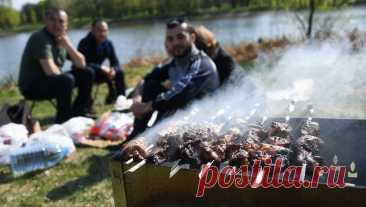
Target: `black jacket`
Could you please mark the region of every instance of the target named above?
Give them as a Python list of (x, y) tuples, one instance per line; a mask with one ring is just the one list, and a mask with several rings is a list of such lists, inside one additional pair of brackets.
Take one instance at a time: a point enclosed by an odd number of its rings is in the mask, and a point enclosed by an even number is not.
[(222, 84), (228, 79), (232, 72), (235, 68), (239, 67), (238, 65), (230, 55), (226, 53), (226, 52), (222, 47), (218, 46), (211, 56), (212, 59), (215, 64), (216, 65), (220, 80), (220, 84)]
[(100, 67), (103, 62), (107, 59), (110, 61), (110, 66), (117, 70), (122, 69), (119, 67), (121, 67), (112, 42), (108, 39), (106, 40), (102, 43), (98, 45), (96, 40), (93, 34), (89, 32), (88, 35), (81, 40), (78, 46), (78, 49), (85, 57), (87, 65), (91, 65), (94, 67)]

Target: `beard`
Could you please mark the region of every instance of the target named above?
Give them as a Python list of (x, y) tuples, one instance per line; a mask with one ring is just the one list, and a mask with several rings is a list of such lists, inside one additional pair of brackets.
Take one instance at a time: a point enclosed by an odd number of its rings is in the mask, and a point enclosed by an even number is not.
[(187, 47), (183, 49), (183, 52), (178, 54), (177, 55), (176, 50), (177, 49), (173, 48), (173, 54), (172, 52), (173, 57), (177, 58), (181, 58), (186, 56), (187, 55), (191, 52), (192, 47), (193, 46), (189, 45)]

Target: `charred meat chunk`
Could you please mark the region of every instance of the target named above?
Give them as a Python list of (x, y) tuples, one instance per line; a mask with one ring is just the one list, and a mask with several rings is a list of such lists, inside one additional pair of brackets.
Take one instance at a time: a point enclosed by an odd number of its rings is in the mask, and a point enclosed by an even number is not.
[(291, 139), (291, 134), (290, 136), (291, 129), (287, 123), (273, 122), (272, 122), (271, 126), (268, 130), (267, 132), (267, 136), (270, 137), (274, 136), (289, 139)]
[(271, 136), (264, 140), (264, 142), (270, 144), (279, 146), (288, 147), (289, 147), (289, 146), (291, 142), (291, 140), (289, 139), (275, 136)]
[(307, 121), (306, 121), (304, 125), (301, 128), (301, 134), (302, 136), (307, 135), (316, 136), (317, 138), (320, 134), (320, 128), (318, 123), (317, 122)]
[(296, 141), (296, 145), (302, 148), (307, 151), (311, 152), (314, 154), (318, 154), (320, 150), (320, 147), (323, 142), (319, 137), (317, 137), (309, 135), (306, 135), (301, 137)]

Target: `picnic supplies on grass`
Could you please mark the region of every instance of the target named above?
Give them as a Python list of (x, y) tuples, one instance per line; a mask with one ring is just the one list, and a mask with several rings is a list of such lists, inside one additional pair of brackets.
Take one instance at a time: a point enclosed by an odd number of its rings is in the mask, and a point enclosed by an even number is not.
[(1, 164), (5, 165), (10, 163), (10, 152), (26, 144), (28, 140), (28, 131), (24, 125), (20, 124), (9, 123), (0, 127), (0, 164)]
[(10, 123), (0, 127), (0, 142), (7, 145), (15, 145), (19, 146), (27, 142), (28, 138), (28, 131), (25, 126), (21, 124)]
[(33, 120), (31, 113), (31, 109), (27, 103), (26, 100), (22, 99), (18, 103), (14, 105), (6, 104), (3, 105), (0, 111), (0, 126), (10, 123), (24, 124), (23, 125), (28, 129), (29, 133), (33, 133), (34, 123), (35, 125), (35, 120)]
[(117, 111), (128, 111), (132, 105), (133, 104), (133, 100), (131, 99), (127, 99), (126, 96), (122, 95), (119, 95), (114, 106), (114, 110)]
[(79, 144), (85, 142), (88, 138), (89, 132), (91, 128), (95, 123), (95, 121), (93, 119), (84, 117), (75, 117), (71, 119), (62, 124), (63, 127), (71, 138), (72, 138), (75, 144)]
[(90, 130), (90, 135), (93, 137), (99, 137), (108, 140), (120, 140), (124, 141), (132, 130), (133, 122), (133, 118), (127, 114), (115, 112), (111, 113), (112, 112), (108, 112), (104, 114), (101, 117)]
[(31, 172), (42, 169), (48, 168), (53, 166), (60, 162), (65, 156), (68, 153), (64, 150), (68, 150), (58, 144), (45, 142), (42, 142), (33, 144), (20, 148), (19, 148), (11, 152), (10, 157), (10, 166), (12, 173), (15, 177), (20, 176), (26, 173)]
[(40, 143), (51, 143), (58, 144), (65, 152), (65, 156), (70, 156), (76, 149), (72, 139), (62, 125), (54, 125), (47, 129), (48, 130), (42, 132), (36, 133), (30, 136), (30, 140), (28, 144), (30, 145)]

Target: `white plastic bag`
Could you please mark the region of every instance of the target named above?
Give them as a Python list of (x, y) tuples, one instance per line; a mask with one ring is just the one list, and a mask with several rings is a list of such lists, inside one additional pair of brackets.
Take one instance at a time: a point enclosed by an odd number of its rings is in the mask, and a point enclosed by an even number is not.
[(133, 101), (132, 99), (128, 99), (123, 95), (119, 95), (114, 106), (115, 110), (120, 111), (126, 110), (130, 109), (131, 105), (132, 107)]
[(62, 124), (63, 127), (71, 138), (72, 138), (75, 144), (82, 143), (86, 140), (88, 135), (91, 128), (95, 123), (95, 121), (94, 120), (90, 118), (80, 117), (75, 117)]
[(66, 152), (66, 156), (68, 156), (72, 154), (76, 149), (72, 139), (62, 125), (53, 125), (45, 131), (44, 131), (30, 135), (30, 140), (28, 144), (41, 143), (54, 143), (60, 145)]
[(28, 138), (28, 131), (25, 126), (21, 124), (10, 123), (0, 127), (0, 143), (7, 145), (19, 146), (27, 142)]
[(20, 147), (18, 146), (5, 145), (1, 143), (0, 144), (0, 165), (5, 165), (10, 164), (10, 153), (14, 150)]
[(12, 151), (26, 144), (28, 140), (28, 131), (24, 125), (18, 124), (10, 123), (0, 127), (0, 164), (4, 164), (5, 165), (10, 163), (10, 156), (9, 158), (11, 151)]

